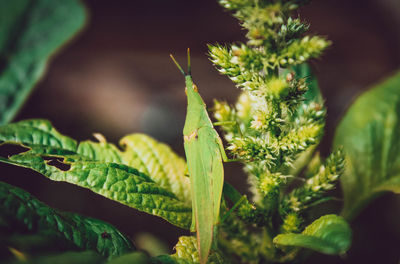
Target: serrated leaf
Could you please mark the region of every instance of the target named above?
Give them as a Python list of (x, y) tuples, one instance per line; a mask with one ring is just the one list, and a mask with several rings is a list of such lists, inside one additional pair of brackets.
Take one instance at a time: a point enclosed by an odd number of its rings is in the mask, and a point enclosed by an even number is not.
[(189, 263), (199, 263), (199, 256), (197, 248), (197, 242), (196, 237), (190, 236), (180, 236), (178, 242), (175, 246), (176, 253), (170, 256), (173, 258), (178, 259), (179, 259), (183, 261), (187, 261)]
[(191, 206), (190, 182), (189, 178), (185, 175), (187, 169), (186, 162), (174, 152), (170, 147), (165, 144), (158, 142), (154, 139), (144, 134), (137, 133), (125, 136), (120, 140), (120, 144), (124, 151), (120, 151), (115, 145), (103, 141), (98, 143), (97, 142), (85, 141), (80, 143), (77, 152), (91, 159), (101, 161), (120, 163), (130, 166), (149, 176), (154, 181), (162, 187), (172, 192), (184, 203), (188, 206)]
[[(176, 251), (176, 253), (171, 255), (162, 255), (152, 258), (151, 261), (152, 264), (190, 264), (199, 263), (199, 255), (197, 249), (197, 241), (195, 237), (191, 236), (180, 236), (178, 242), (174, 248)], [(209, 260), (208, 263), (214, 263)]]
[[(199, 263), (199, 254), (197, 248), (197, 242), (196, 237), (192, 236), (180, 236), (178, 242), (174, 248), (176, 250), (175, 254), (169, 255), (162, 255), (152, 258), (151, 261), (152, 264), (190, 264)], [(213, 251), (209, 257), (207, 263), (214, 264), (227, 263), (220, 254), (219, 252)]]
[(369, 202), (380, 194), (385, 191), (391, 191), (396, 193), (400, 193), (400, 143), (399, 139), (400, 131), (400, 72), (389, 79), (377, 85), (360, 96), (349, 109), (341, 121), (336, 131), (334, 142), (335, 146), (343, 145), (346, 155), (346, 168), (345, 173), (341, 178), (341, 182), (344, 198), (344, 207), (342, 214), (345, 218), (350, 219), (354, 218), (366, 205)]
[[(77, 214), (58, 211), (44, 204), (28, 193), (18, 188), (2, 182), (0, 182), (0, 213), (2, 220), (2, 234), (3, 240), (7, 232), (12, 235), (7, 238), (5, 243), (9, 246), (28, 253), (32, 252), (37, 253), (38, 249), (45, 249), (49, 254), (54, 247), (57, 250), (63, 249), (88, 250), (93, 250), (107, 258), (122, 255), (135, 249), (131, 241), (114, 227), (107, 223), (97, 219), (87, 217)], [(77, 248), (71, 248), (72, 244)]]
[(43, 76), (50, 56), (63, 44), (73, 36), (84, 24), (86, 18), (86, 14), (83, 5), (77, 0), (71, 0), (67, 1), (57, 0), (52, 1), (44, 0), (31, 1), (29, 0), (0, 0), (0, 23), (2, 26), (0, 32), (0, 124), (9, 122), (13, 118), (24, 101), (25, 101), (36, 82)]
[(336, 255), (344, 254), (349, 248), (351, 244), (351, 230), (347, 222), (342, 217), (335, 215), (325, 215), (313, 222), (300, 234), (291, 233), (287, 234), (281, 234), (275, 237), (273, 241), (276, 244), (283, 246), (296, 246), (311, 249), (325, 254)]
[(191, 195), (190, 180), (185, 174), (187, 170), (186, 162), (180, 157), (173, 152), (169, 146), (158, 142), (152, 138), (144, 134), (133, 134), (125, 137), (120, 140), (120, 145), (124, 147), (125, 150), (122, 155), (124, 162), (129, 165), (148, 175), (162, 187), (172, 191), (178, 198), (188, 206), (191, 206)]
[[(158, 183), (148, 176), (131, 167), (115, 162), (121, 162), (127, 164), (134, 160), (129, 154), (133, 150), (127, 148), (125, 152), (119, 151), (114, 145), (104, 142), (97, 143), (86, 141), (78, 145), (74, 140), (60, 134), (52, 127), (50, 122), (43, 120), (28, 120), (12, 124), (0, 126), (0, 144), (8, 143), (21, 145), (30, 148), (30, 151), (6, 158), (0, 158), (0, 161), (33, 169), (53, 180), (64, 181), (89, 189), (108, 198), (137, 209), (160, 217), (182, 228), (189, 228), (191, 219), (191, 208), (187, 205), (187, 201), (179, 199), (173, 192), (162, 186), (163, 182)], [(50, 162), (57, 158), (59, 161), (60, 168)], [(161, 144), (153, 140), (155, 149)], [(175, 155), (170, 149), (168, 154)], [(156, 179), (161, 180), (155, 175), (151, 175)], [(158, 163), (158, 168), (164, 164)], [(148, 166), (154, 166), (154, 162)], [(170, 175), (163, 174), (168, 178)], [(49, 162), (45, 160), (50, 158)]]
[(43, 151), (48, 150), (48, 154), (52, 154), (51, 150), (62, 150), (62, 154), (66, 153), (75, 154), (77, 147), (77, 142), (71, 138), (61, 135), (52, 125), (48, 120), (33, 119), (31, 120), (26, 120), (15, 123), (0, 126), (0, 144), (9, 143), (21, 145), (34, 148), (36, 147), (40, 147), (44, 148)]

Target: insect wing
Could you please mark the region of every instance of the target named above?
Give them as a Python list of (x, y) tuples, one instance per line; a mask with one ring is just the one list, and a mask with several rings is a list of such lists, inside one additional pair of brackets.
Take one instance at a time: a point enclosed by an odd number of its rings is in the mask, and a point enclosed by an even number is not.
[(199, 255), (201, 263), (205, 263), (211, 247), (214, 215), (212, 195), (212, 190), (209, 178), (209, 166), (207, 156), (202, 153), (204, 150), (203, 142), (199, 140), (199, 137), (192, 137), (191, 139), (185, 142), (185, 149), (189, 171), (192, 195), (192, 211), (193, 209), (192, 229), (195, 225), (195, 229), (197, 232), (197, 240)]
[(207, 180), (209, 183), (209, 188), (211, 188), (211, 192), (210, 192), (212, 200), (213, 216), (213, 224), (215, 225), (218, 223), (219, 219), (220, 206), (223, 188), (224, 176), (223, 164), (219, 146), (218, 143), (219, 137), (216, 131), (211, 127), (204, 127), (199, 130), (198, 135), (200, 145), (202, 149), (201, 153), (204, 164)]

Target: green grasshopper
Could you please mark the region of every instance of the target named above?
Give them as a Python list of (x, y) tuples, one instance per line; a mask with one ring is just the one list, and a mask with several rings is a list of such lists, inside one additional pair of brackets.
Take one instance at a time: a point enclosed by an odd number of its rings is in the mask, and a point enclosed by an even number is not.
[(183, 132), (184, 136), (184, 145), (191, 185), (192, 199), (192, 222), (191, 231), (197, 231), (197, 241), (200, 263), (206, 263), (212, 245), (213, 239), (216, 235), (216, 226), (219, 221), (220, 208), (224, 179), (223, 161), (228, 161), (221, 139), (215, 129), (206, 109), (206, 105), (198, 92), (197, 86), (193, 82), (191, 74), (190, 53), (188, 48), (188, 70), (186, 74), (171, 54), (172, 59), (184, 76), (186, 86), (185, 90), (188, 102), (186, 118)]

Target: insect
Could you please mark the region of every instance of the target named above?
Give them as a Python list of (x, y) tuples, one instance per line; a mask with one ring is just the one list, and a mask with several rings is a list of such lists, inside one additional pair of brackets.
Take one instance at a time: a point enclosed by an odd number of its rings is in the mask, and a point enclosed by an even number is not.
[(216, 232), (217, 225), (219, 220), (220, 206), (224, 180), (223, 161), (228, 161), (222, 142), (210, 119), (204, 102), (198, 91), (197, 87), (193, 82), (191, 74), (190, 55), (189, 48), (187, 52), (188, 62), (188, 70), (186, 74), (171, 54), (172, 59), (184, 76), (186, 86), (185, 90), (188, 102), (186, 118), (183, 132), (184, 136), (184, 145), (191, 185), (192, 199), (192, 222), (191, 231), (197, 231), (197, 241), (200, 263), (206, 263)]

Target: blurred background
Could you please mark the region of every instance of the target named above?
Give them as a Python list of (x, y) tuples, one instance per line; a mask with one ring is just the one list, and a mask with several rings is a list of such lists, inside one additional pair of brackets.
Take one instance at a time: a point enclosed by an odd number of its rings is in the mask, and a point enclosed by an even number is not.
[[(54, 57), (45, 76), (38, 85), (16, 119), (41, 118), (49, 119), (60, 132), (78, 140), (93, 139), (92, 132), (102, 133), (109, 141), (117, 144), (119, 139), (129, 133), (146, 133), (171, 146), (178, 154), (183, 155), (182, 132), (185, 117), (186, 103), (183, 78), (168, 56), (172, 52), (184, 66), (186, 48), (191, 48), (193, 77), (208, 106), (212, 106), (212, 98), (224, 99), (234, 104), (238, 91), (228, 78), (219, 75), (207, 59), (207, 43), (228, 43), (245, 40), (243, 31), (236, 20), (213, 0), (125, 1), (85, 0), (89, 19), (86, 28)], [(329, 151), (335, 127), (346, 108), (356, 96), (373, 84), (400, 68), (400, 0), (319, 0), (301, 9), (300, 16), (311, 24), (311, 32), (327, 36), (334, 43), (321, 59), (312, 62), (328, 109), (328, 117), (326, 131), (320, 150), (325, 156)], [(66, 183), (51, 182), (43, 176), (26, 169), (0, 164), (1, 179), (26, 190), (53, 207), (102, 219), (112, 223), (135, 240), (141, 231), (153, 234), (165, 242), (170, 253), (178, 237), (186, 232), (160, 219), (108, 200), (89, 191)], [(351, 224), (354, 230), (354, 244), (346, 257), (311, 256), (311, 263), (398, 263), (400, 256), (400, 197), (388, 193), (375, 201)], [(227, 164), (226, 169), (226, 179), (244, 191), (246, 186), (238, 165)]]

